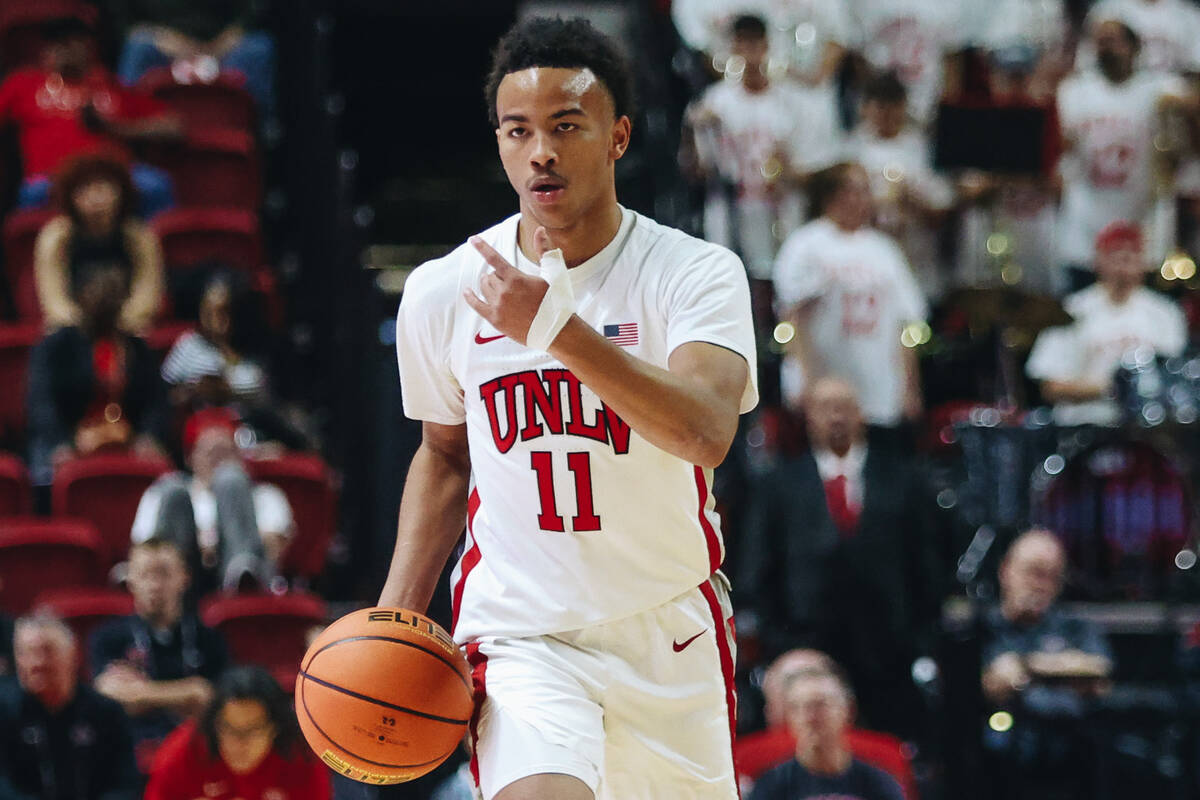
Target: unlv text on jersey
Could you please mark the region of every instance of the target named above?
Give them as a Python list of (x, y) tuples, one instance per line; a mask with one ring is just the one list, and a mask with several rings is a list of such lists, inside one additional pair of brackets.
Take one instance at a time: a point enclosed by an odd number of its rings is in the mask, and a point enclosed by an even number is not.
[[(480, 385), (480, 397), (486, 409), (494, 442), (500, 453), (507, 453), (518, 439), (526, 441), (540, 437), (547, 433), (582, 437), (612, 446), (614, 453), (622, 455), (628, 452), (631, 428), (603, 402), (588, 421), (584, 416), (582, 384), (569, 370), (559, 368), (524, 371), (499, 377)], [(503, 395), (503, 411), (499, 410), (498, 395)], [(566, 402), (564, 408), (563, 397), (565, 388)]]

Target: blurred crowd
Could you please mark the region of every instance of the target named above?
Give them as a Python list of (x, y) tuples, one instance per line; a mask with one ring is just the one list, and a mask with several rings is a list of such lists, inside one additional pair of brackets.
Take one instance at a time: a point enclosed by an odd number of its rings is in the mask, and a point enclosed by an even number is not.
[(737, 761), (750, 797), (1124, 797), (1132, 785), (1183, 798), (1200, 795), (1196, 732), (1186, 624), (1172, 619), (1131, 623), (1125, 632), (1165, 640), (1165, 656), (1152, 665), (1114, 646), (1091, 612), (1058, 601), (1195, 602), (1192, 486), (1200, 365), (1193, 356), (1200, 158), (1200, 7), (1184, 0), (1014, 0), (931, 3), (910, 0), (674, 0), (669, 11), (681, 43), (672, 66), (693, 95), (682, 118), (679, 163), (691, 187), (693, 230), (740, 253), (751, 281), (765, 403), (745, 427), (720, 477), (739, 634), (741, 736)]
[(0, 797), (87, 800), (147, 797), (323, 800), (332, 794), (329, 772), (301, 740), (290, 696), (301, 654), (329, 611), (306, 587), (321, 572), (335, 522), (335, 488), (302, 412), (282, 402), (274, 388), (279, 303), (260, 217), (264, 171), (260, 155), (277, 135), (273, 38), (260, 30), (261, 9), (246, 0), (206, 3), (117, 0), (99, 3), (48, 0), (0, 4), (0, 197), (5, 285), (0, 354), (5, 383), (0, 420), (4, 466), (0, 534), (5, 566), (0, 594)]

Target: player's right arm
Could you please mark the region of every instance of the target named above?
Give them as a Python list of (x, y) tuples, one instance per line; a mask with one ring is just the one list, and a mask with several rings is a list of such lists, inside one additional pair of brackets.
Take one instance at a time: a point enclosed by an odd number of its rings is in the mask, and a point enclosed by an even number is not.
[(465, 424), (445, 425), (425, 421), (423, 425), (423, 439), (410, 465), (401, 501), (396, 542), (388, 576), (379, 599), (379, 606), (401, 607), (425, 613), (442, 570), (462, 532), (466, 518), (470, 467)]
[(460, 262), (452, 256), (419, 266), (407, 279), (397, 315), (396, 339), (398, 368), (405, 415), (422, 421), (422, 441), (409, 466), (400, 506), (395, 549), (389, 572), (378, 603), (382, 606), (400, 607), (423, 613), (427, 608), (440, 574), (465, 525), (470, 472), (463, 392), (451, 367), (455, 301), (460, 290)]

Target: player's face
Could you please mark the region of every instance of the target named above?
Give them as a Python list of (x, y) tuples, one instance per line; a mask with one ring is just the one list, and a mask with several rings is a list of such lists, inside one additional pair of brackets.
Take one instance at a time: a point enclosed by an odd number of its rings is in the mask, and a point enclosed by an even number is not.
[(623, 155), (629, 140), (630, 120), (626, 117), (615, 118), (611, 94), (589, 69), (537, 68), (506, 74), (498, 88), (496, 104), (500, 123), (496, 131), (500, 157), (508, 178), (520, 199), (522, 214), (551, 231), (570, 229), (615, 201), (614, 164)]

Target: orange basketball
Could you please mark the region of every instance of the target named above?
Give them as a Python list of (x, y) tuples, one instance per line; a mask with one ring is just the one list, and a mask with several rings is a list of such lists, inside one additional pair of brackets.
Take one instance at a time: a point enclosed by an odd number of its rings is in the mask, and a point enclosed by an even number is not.
[(367, 784), (384, 785), (410, 781), (434, 769), (456, 750), (474, 709), (469, 665), (449, 635), (431, 619), (410, 610), (394, 608), (372, 608), (356, 611), (335, 621), (314, 641), (304, 657), (295, 690), (296, 711), (305, 739), (320, 758), (338, 773)]

